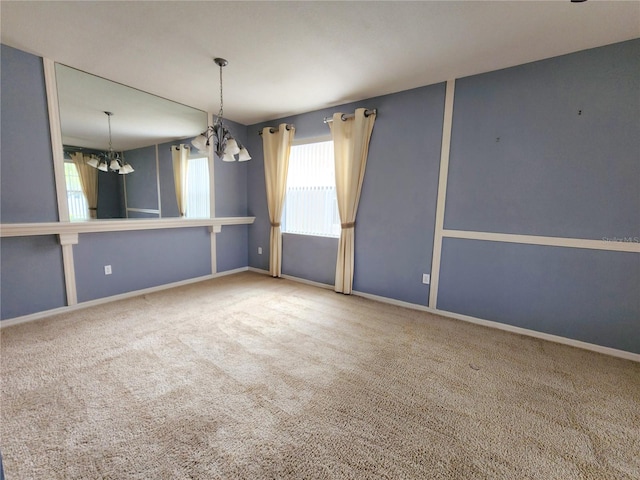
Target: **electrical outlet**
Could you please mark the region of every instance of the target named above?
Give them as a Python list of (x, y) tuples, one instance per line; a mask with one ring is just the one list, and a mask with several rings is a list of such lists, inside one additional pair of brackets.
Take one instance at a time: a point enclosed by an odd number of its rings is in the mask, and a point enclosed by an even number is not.
[(426, 273), (422, 275), (422, 283), (425, 284), (429, 284), (430, 282), (430, 274), (426, 274)]
[(104, 271), (105, 275), (111, 275), (112, 273), (112, 269), (111, 265), (105, 265), (104, 267)]
[(259, 255), (262, 255), (262, 247), (258, 247), (258, 248), (257, 250)]

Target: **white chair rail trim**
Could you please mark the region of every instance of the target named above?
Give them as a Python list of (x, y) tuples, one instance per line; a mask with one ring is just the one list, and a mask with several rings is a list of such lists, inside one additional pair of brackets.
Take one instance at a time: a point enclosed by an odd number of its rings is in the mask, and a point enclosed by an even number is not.
[(212, 231), (217, 231), (221, 227), (227, 225), (246, 225), (254, 223), (255, 217), (216, 217), (218, 218), (200, 219), (171, 218), (152, 220), (148, 219), (138, 220), (129, 219), (125, 220), (97, 220), (85, 222), (49, 222), (4, 224), (0, 225), (0, 237), (14, 237), (59, 234), (57, 235), (103, 232), (128, 231), (160, 229), (188, 228), (197, 227), (212, 227)]

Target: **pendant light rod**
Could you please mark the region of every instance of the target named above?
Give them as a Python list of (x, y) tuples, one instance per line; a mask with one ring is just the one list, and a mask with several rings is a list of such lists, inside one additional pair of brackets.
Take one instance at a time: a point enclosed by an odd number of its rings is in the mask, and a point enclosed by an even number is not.
[(108, 152), (103, 152), (97, 156), (93, 155), (91, 157), (87, 162), (88, 165), (101, 171), (107, 172), (109, 171), (116, 172), (122, 175), (130, 173), (134, 171), (130, 164), (125, 162), (123, 152), (119, 153), (114, 151), (112, 144), (112, 137), (111, 118), (114, 114), (108, 111), (103, 111), (103, 113), (107, 115), (108, 121), (109, 145)]
[(220, 108), (218, 116), (220, 123), (222, 123), (223, 115), (223, 76), (222, 71), (223, 67), (228, 66), (228, 61), (225, 59), (217, 57), (219, 58), (214, 58), (214, 62), (219, 66), (220, 90)]
[(212, 144), (217, 156), (226, 162), (241, 161), (246, 161), (251, 159), (249, 152), (232, 136), (230, 131), (223, 125), (224, 114), (223, 105), (223, 78), (222, 68), (228, 65), (228, 61), (223, 58), (217, 57), (213, 59), (215, 64), (219, 66), (220, 86), (220, 109), (217, 118), (213, 125), (207, 126), (207, 129), (191, 142), (201, 153), (206, 153)]

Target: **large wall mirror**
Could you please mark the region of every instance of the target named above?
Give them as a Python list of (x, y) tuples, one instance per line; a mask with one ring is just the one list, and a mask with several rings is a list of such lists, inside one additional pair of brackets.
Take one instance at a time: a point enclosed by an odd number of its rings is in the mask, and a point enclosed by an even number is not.
[[(115, 218), (159, 218), (180, 216), (175, 190), (172, 154), (181, 144), (190, 145), (191, 140), (207, 128), (207, 116), (205, 112), (59, 64), (55, 68), (60, 120), (65, 163), (65, 178), (70, 219), (74, 221)], [(209, 217), (209, 159), (192, 148), (189, 159), (190, 205), (190, 217)], [(110, 146), (123, 164), (129, 165), (133, 171), (128, 173), (112, 169), (103, 163), (99, 169), (90, 166), (109, 152)]]

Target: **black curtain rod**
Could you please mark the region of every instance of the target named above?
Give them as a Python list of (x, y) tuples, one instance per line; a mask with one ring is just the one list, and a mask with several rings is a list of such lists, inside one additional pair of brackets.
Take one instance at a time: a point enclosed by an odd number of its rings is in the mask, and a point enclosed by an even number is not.
[[(269, 133), (274, 133), (279, 130), (279, 128), (275, 129), (272, 126), (269, 130)], [(287, 124), (286, 126), (286, 130), (291, 130), (291, 127), (294, 125)], [(258, 135), (262, 135), (263, 133), (263, 131), (261, 129), (259, 132), (258, 130)]]

